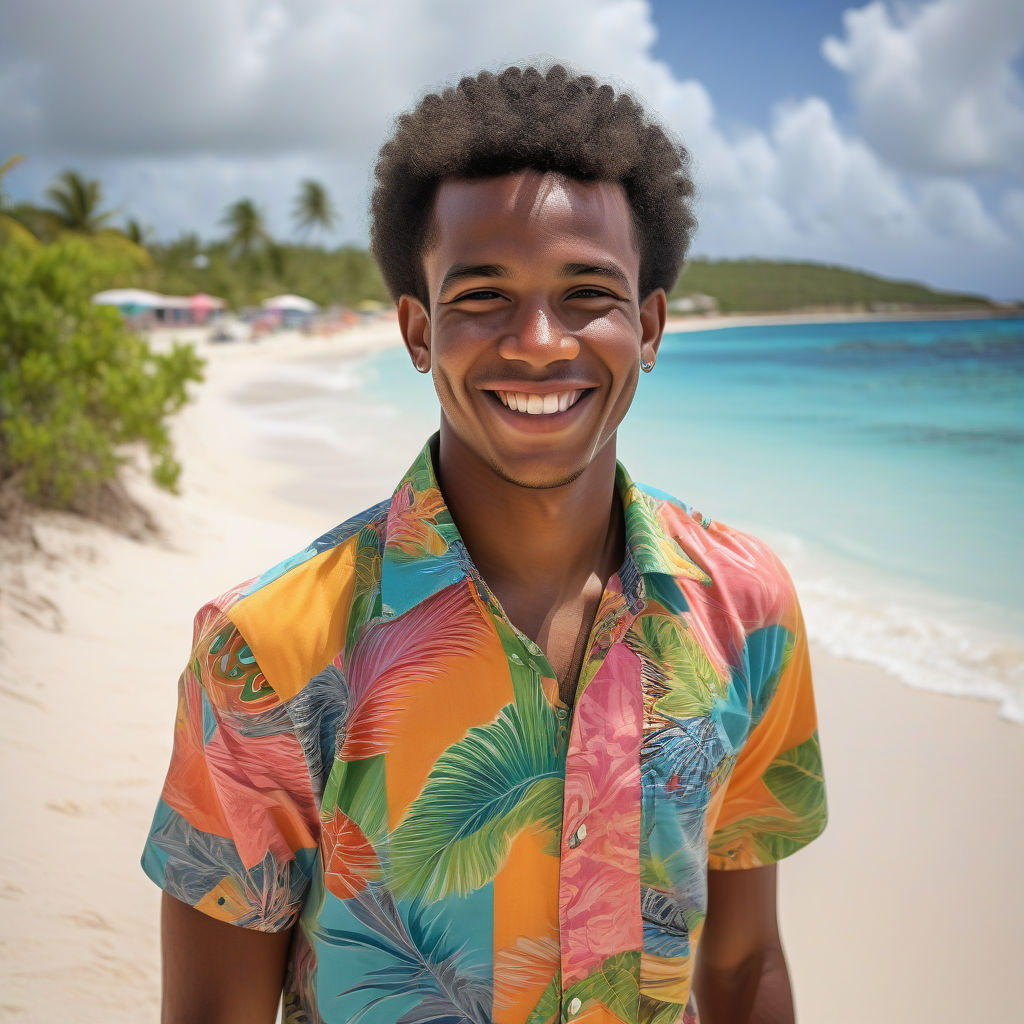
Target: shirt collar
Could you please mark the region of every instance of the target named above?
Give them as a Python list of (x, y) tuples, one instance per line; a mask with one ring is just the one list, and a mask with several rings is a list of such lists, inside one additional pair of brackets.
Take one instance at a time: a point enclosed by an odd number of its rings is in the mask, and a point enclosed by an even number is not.
[[(477, 573), (440, 491), (431, 457), (435, 435), (425, 445), (396, 488), (389, 506), (381, 571), (382, 613), (387, 617), (398, 616), (447, 587)], [(677, 542), (664, 531), (655, 504), (655, 499), (634, 483), (621, 462), (616, 465), (616, 486), (624, 511), (627, 557), (643, 577), (684, 577), (710, 585), (711, 578), (685, 554)]]

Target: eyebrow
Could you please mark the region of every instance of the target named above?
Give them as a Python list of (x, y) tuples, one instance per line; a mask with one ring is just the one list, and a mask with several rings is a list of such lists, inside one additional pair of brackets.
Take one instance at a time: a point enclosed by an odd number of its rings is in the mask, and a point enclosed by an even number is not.
[(440, 285), (439, 296), (444, 295), (451, 286), (459, 281), (469, 278), (509, 278), (511, 275), (507, 268), (496, 264), (454, 264), (446, 273)]
[(567, 278), (581, 276), (591, 276), (606, 277), (616, 281), (625, 292), (627, 296), (631, 294), (631, 287), (628, 279), (622, 271), (613, 265), (603, 264), (569, 263), (562, 266), (560, 277)]

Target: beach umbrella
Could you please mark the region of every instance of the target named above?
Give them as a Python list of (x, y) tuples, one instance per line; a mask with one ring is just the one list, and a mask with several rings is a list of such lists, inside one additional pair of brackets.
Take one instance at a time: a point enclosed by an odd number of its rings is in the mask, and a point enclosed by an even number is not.
[(225, 308), (226, 304), (225, 301), (217, 297), (203, 293), (197, 293), (189, 297), (189, 304), (192, 311), (200, 313), (208, 313), (214, 310)]
[(206, 322), (211, 313), (225, 309), (226, 303), (217, 297), (202, 293), (198, 293), (189, 297), (189, 308), (191, 317), (194, 323), (202, 324)]
[(266, 299), (262, 304), (263, 308), (278, 312), (292, 312), (310, 314), (317, 312), (320, 307), (310, 299), (297, 295), (287, 294)]
[(140, 289), (112, 289), (93, 294), (92, 299), (93, 304), (116, 306), (120, 308), (131, 307), (138, 309), (150, 309), (159, 307), (164, 305), (164, 296), (157, 293)]

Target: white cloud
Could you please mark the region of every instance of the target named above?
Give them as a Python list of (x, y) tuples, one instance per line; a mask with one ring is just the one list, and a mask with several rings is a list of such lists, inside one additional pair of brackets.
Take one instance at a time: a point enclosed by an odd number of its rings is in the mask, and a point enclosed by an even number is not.
[(964, 182), (949, 179), (927, 181), (921, 189), (923, 213), (937, 232), (959, 242), (976, 243), (986, 246), (1000, 246), (1009, 244), (1010, 240), (984, 208), (976, 192)]
[(912, 171), (943, 173), (1009, 170), (1019, 172), (1024, 163), (1024, 89), (1012, 63), (1024, 48), (1024, 4), (1019, 0), (935, 0), (916, 7), (892, 9), (880, 0), (844, 13), (844, 39), (830, 37), (823, 42), (823, 56), (849, 78), (861, 129), (867, 142), (894, 165)]
[[(426, 91), (457, 79), (459, 74), (547, 53), (634, 91), (681, 137), (694, 155), (700, 198), (696, 251), (717, 255), (764, 255), (846, 262), (897, 275), (1008, 294), (1018, 291), (1024, 245), (996, 225), (971, 183), (948, 175), (932, 183), (917, 181), (885, 159), (878, 144), (843, 129), (824, 100), (812, 97), (780, 106), (765, 129), (725, 130), (702, 83), (676, 79), (668, 66), (650, 56), (656, 32), (647, 0), (521, 0), (516, 9), (472, 0), (388, 0), (290, 0), (180, 0), (174, 5), (98, 0), (86, 5), (46, 0), (9, 0), (0, 41), (0, 135), (6, 148), (29, 157), (7, 179), (11, 193), (39, 197), (47, 181), (66, 165), (101, 178), (112, 205), (170, 235), (189, 229), (211, 238), (227, 203), (247, 194), (267, 209), (272, 230), (286, 234), (293, 193), (302, 176), (326, 181), (343, 216), (339, 239), (366, 241), (366, 206), (374, 154), (395, 115)], [(931, 9), (960, 8), (953, 0), (937, 0), (898, 28), (878, 3), (847, 15), (848, 41), (828, 44), (836, 60), (847, 63), (853, 82), (873, 80), (871, 68), (907, 67), (908, 52), (932, 54), (920, 24)], [(958, 82), (979, 79), (984, 47), (975, 31), (967, 57), (950, 67)], [(988, 119), (987, 152), (1010, 145)], [(1003, 220), (1019, 211), (1020, 201), (1004, 199)], [(992, 63), (1003, 67), (1006, 47), (1000, 38)]]

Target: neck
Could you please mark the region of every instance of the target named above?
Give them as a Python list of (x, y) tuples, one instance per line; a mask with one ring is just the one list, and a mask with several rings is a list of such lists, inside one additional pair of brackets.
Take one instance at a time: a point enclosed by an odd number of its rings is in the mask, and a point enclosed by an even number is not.
[(623, 517), (615, 493), (615, 448), (613, 439), (574, 481), (552, 488), (530, 488), (505, 480), (442, 427), (436, 467), (443, 496), (477, 569), (493, 590), (524, 589), (552, 601), (578, 590), (595, 575), (605, 581), (619, 567), (624, 547)]

